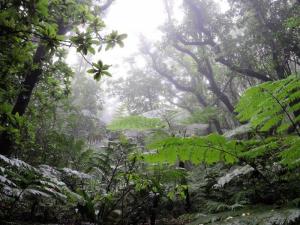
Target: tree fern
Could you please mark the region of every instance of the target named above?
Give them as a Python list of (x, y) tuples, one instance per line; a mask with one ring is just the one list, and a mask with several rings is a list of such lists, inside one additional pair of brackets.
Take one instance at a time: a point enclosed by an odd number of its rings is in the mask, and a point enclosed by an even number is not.
[[(189, 138), (173, 137), (169, 137), (155, 141), (147, 146), (150, 151), (144, 155), (144, 159), (148, 162), (153, 163), (168, 163), (173, 164), (179, 160), (184, 161), (190, 161), (196, 164), (203, 163), (212, 164), (221, 161), (228, 163), (233, 163), (239, 160), (246, 161), (269, 154), (277, 157), (280, 162), (290, 168), (294, 168), (300, 166), (300, 154), (297, 150), (300, 144), (299, 137), (289, 136), (278, 136), (261, 140), (251, 140), (245, 141), (227, 140), (224, 136), (213, 134), (204, 137), (195, 137)], [(237, 117), (242, 121), (250, 121), (251, 126), (260, 131), (268, 131), (272, 129), (280, 133), (285, 132), (291, 125), (297, 132), (297, 124), (300, 120), (300, 117), (295, 112), (300, 111), (300, 88), (300, 79), (295, 76), (291, 76), (285, 79), (273, 82), (267, 82), (247, 90), (236, 107)], [(111, 125), (112, 128), (135, 129), (141, 130), (151, 128), (160, 128), (162, 124), (151, 119), (135, 116), (131, 117), (123, 118)]]
[(241, 98), (236, 108), (237, 116), (240, 121), (250, 121), (252, 127), (262, 131), (268, 131), (273, 128), (276, 128), (277, 133), (285, 131), (292, 126), (296, 129), (296, 125), (300, 120), (300, 116), (293, 113), (300, 110), (300, 79), (296, 76), (291, 76), (285, 79), (273, 82), (267, 82), (251, 88), (247, 90)]

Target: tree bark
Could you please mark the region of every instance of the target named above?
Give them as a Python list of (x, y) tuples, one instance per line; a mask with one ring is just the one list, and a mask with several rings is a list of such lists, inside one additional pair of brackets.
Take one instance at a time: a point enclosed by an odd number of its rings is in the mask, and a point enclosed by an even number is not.
[(17, 100), (12, 111), (12, 114), (17, 114), (17, 112), (20, 116), (24, 115), (31, 98), (32, 92), (38, 81), (40, 76), (43, 72), (42, 68), (42, 64), (48, 52), (46, 49), (45, 45), (41, 44), (38, 47), (34, 56), (33, 62), (33, 66), (35, 66), (38, 68), (29, 71), (25, 77), (25, 79), (23, 83), (22, 82), (22, 87), (20, 92), (17, 98)]
[[(39, 44), (33, 57), (33, 64), (32, 69), (28, 71), (23, 82), (22, 81), (20, 92), (18, 95), (17, 99), (11, 113), (14, 115), (19, 114), (17, 115), (23, 116), (25, 113), (31, 98), (33, 90), (37, 84), (43, 71), (42, 67), (43, 63), (46, 59), (50, 52), (50, 51), (43, 43), (39, 43)], [(3, 132), (0, 136), (0, 153), (9, 157), (13, 151), (12, 147), (13, 143), (10, 136), (7, 132)], [(63, 23), (63, 20), (58, 20), (58, 30), (57, 35), (65, 35), (71, 28), (71, 27)], [(2, 121), (2, 124), (10, 123), (6, 120), (7, 121)]]
[(210, 86), (214, 94), (221, 100), (228, 110), (228, 111), (234, 115), (235, 115), (234, 108), (234, 107), (231, 103), (227, 95), (223, 92), (222, 91), (219, 87), (214, 78), (214, 76), (212, 68), (208, 58), (205, 59), (205, 60), (207, 72), (203, 75), (206, 75), (206, 78), (209, 80)]

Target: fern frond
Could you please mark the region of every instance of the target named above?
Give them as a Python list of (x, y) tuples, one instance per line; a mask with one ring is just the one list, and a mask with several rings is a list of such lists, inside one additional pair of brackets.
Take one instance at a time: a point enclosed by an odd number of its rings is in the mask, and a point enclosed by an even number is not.
[(175, 164), (178, 160), (185, 161), (190, 161), (195, 164), (205, 163), (206, 164), (212, 164), (218, 162), (223, 162), (229, 164), (235, 163), (240, 160), (247, 163), (250, 160), (268, 155), (275, 156), (281, 164), (291, 169), (295, 168), (300, 166), (300, 137), (296, 136), (271, 137), (263, 140), (248, 140), (244, 141), (232, 140), (228, 140), (223, 136), (215, 134), (210, 135), (201, 137), (182, 138), (178, 137), (171, 137), (160, 140), (148, 145), (147, 148), (151, 150), (143, 154), (143, 160), (149, 163), (155, 163), (164, 164), (162, 163)]
[(42, 191), (35, 189), (31, 188), (27, 188), (22, 194), (20, 197), (21, 197), (21, 198), (34, 196), (35, 197), (40, 197), (51, 198), (49, 197), (51, 196), (46, 193)]
[(1, 162), (3, 163), (10, 167), (13, 167), (24, 170), (29, 170), (37, 172), (38, 170), (27, 163), (21, 160), (17, 159), (14, 158), (10, 159), (3, 155), (0, 155), (0, 164)]
[(66, 200), (71, 198), (79, 201), (77, 194), (71, 191), (64, 182), (61, 181), (61, 175), (65, 175), (74, 177), (81, 179), (91, 179), (91, 176), (71, 169), (65, 168), (61, 172), (52, 167), (45, 165), (43, 165), (38, 168), (32, 166), (19, 159), (10, 159), (0, 154), (0, 184), (1, 190), (0, 194), (3, 194), (7, 196), (21, 199), (25, 198), (29, 200), (39, 198), (43, 198), (59, 200), (64, 202)]
[(237, 157), (239, 152), (241, 151), (240, 146), (237, 141), (230, 141), (226, 140), (222, 135), (212, 134), (204, 137), (193, 137), (189, 138), (171, 137), (151, 144), (146, 148), (151, 149), (155, 149), (156, 153), (145, 154), (144, 157), (147, 162), (152, 163), (168, 163), (173, 164), (179, 160), (184, 161), (190, 161), (195, 164), (205, 163), (208, 164), (212, 164), (220, 161), (224, 161), (226, 163), (235, 163), (238, 159)]
[(220, 202), (210, 201), (206, 201), (206, 206), (209, 212), (214, 213), (222, 212), (225, 211), (229, 210), (234, 211), (238, 209), (244, 208), (245, 206), (241, 204), (236, 203), (232, 205), (230, 205)]
[(255, 140), (257, 139), (246, 141), (242, 141), (244, 142), (240, 143), (244, 145), (244, 149), (242, 151), (239, 155), (239, 157), (247, 159), (253, 159), (258, 157), (263, 156), (269, 153), (274, 152), (275, 154), (275, 151), (280, 149), (281, 145), (281, 141), (280, 137), (269, 137), (271, 138), (267, 138), (264, 140)]
[(149, 165), (147, 168), (147, 173), (150, 173), (157, 177), (159, 177), (160, 182), (162, 182), (169, 183), (174, 181), (178, 181), (187, 175), (187, 171), (183, 168), (171, 166), (167, 165)]
[(295, 128), (295, 124), (300, 118), (294, 118), (294, 112), (300, 110), (300, 79), (296, 76), (290, 76), (287, 78), (282, 80), (271, 82), (267, 82), (251, 88), (244, 93), (236, 107), (236, 111), (238, 114), (237, 118), (243, 122), (250, 121), (252, 127), (261, 131), (268, 131), (274, 128), (280, 133), (286, 131), (289, 127), (294, 126)]
[(16, 187), (17, 185), (12, 181), (4, 176), (0, 175), (0, 184), (3, 185), (7, 185), (12, 187)]
[(300, 166), (300, 150), (299, 152), (300, 146), (300, 138), (297, 136), (291, 136), (286, 138), (284, 144), (283, 148), (284, 150), (279, 153), (281, 160), (280, 162), (284, 165), (285, 165), (292, 169)]

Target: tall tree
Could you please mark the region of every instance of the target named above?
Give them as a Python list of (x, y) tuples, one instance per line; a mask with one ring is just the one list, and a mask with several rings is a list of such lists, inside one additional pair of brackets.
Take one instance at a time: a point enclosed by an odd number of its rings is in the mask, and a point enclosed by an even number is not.
[[(0, 24), (1, 28), (0, 38), (1, 46), (1, 54), (3, 57), (1, 73), (1, 89), (6, 90), (16, 89), (9, 98), (9, 102), (3, 103), (12, 105), (11, 109), (1, 115), (1, 123), (4, 127), (10, 125), (9, 113), (12, 117), (17, 116), (23, 116), (27, 110), (34, 89), (37, 85), (48, 65), (61, 47), (75, 46), (78, 52), (84, 57), (89, 53), (95, 53), (94, 46), (101, 45), (106, 45), (106, 49), (113, 47), (117, 44), (123, 45), (122, 41), (127, 35), (119, 35), (117, 31), (105, 36), (101, 34), (104, 24), (99, 16), (100, 12), (106, 9), (112, 4), (113, 0), (108, 0), (102, 4), (89, 0), (85, 1), (53, 1), (47, 0), (25, 1), (14, 1), (8, 0), (1, 3), (1, 20)], [(6, 130), (1, 132), (0, 143), (0, 147), (3, 154), (9, 155), (12, 149), (12, 142)], [(110, 75), (107, 71), (109, 66), (100, 62), (91, 64), (92, 68), (89, 72), (94, 74), (95, 79), (99, 79), (102, 75)], [(84, 28), (83, 33), (78, 30), (79, 27)], [(12, 57), (13, 64), (8, 63)], [(10, 87), (6, 84), (12, 84)]]

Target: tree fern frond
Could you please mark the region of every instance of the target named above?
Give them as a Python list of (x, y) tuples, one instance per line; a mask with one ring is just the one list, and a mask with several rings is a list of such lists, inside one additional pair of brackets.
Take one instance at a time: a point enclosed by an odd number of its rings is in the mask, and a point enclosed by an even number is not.
[(295, 111), (300, 110), (300, 78), (294, 75), (282, 80), (271, 82), (267, 82), (251, 88), (244, 93), (236, 107), (237, 117), (240, 121), (250, 121), (252, 127), (262, 131), (268, 131), (273, 128), (276, 128), (277, 132), (281, 132), (285, 131), (292, 126), (295, 128), (298, 118), (295, 118)]
[(145, 141), (146, 145), (151, 145), (149, 144), (154, 143), (165, 139), (170, 137), (170, 134), (168, 132), (161, 129), (156, 129), (158, 130), (153, 130), (153, 131), (148, 133), (150, 134), (145, 137)]
[(300, 146), (300, 138), (297, 136), (290, 136), (285, 139), (285, 143), (284, 150), (279, 154), (281, 158), (281, 162), (282, 164), (287, 166), (292, 169), (300, 166), (300, 150), (299, 152)]
[(187, 175), (187, 171), (183, 168), (177, 167), (166, 165), (149, 165), (147, 168), (147, 173), (151, 173), (156, 176), (160, 178), (159, 180), (162, 182), (164, 182), (168, 183), (174, 181), (178, 181)]
[(247, 140), (243, 141), (233, 140), (229, 140), (222, 136), (214, 134), (202, 137), (193, 137), (189, 138), (171, 137), (155, 142), (147, 146), (147, 148), (152, 150), (143, 154), (143, 158), (146, 162), (164, 164), (162, 163), (175, 164), (178, 160), (185, 161), (190, 161), (195, 164), (205, 163), (206, 164), (212, 164), (218, 162), (224, 162), (230, 164), (234, 163), (240, 160), (246, 162), (253, 159), (267, 155), (271, 155), (276, 156), (281, 164), (286, 166), (292, 169), (300, 166), (300, 139), (298, 136), (272, 137), (261, 140)]
[(12, 181), (4, 176), (0, 175), (0, 184), (3, 185), (7, 185), (12, 187), (16, 187), (17, 185)]
[(253, 159), (258, 157), (263, 156), (273, 151), (275, 151), (281, 147), (281, 145), (279, 137), (272, 137), (264, 140), (265, 141), (257, 140), (243, 141), (244, 148), (240, 154), (239, 152), (239, 157), (247, 159)]
[(34, 196), (35, 197), (41, 197), (50, 198), (50, 195), (42, 191), (35, 189), (31, 188), (27, 188), (22, 194), (20, 197), (21, 197), (21, 198)]
[(63, 168), (62, 171), (65, 175), (72, 177), (76, 177), (80, 179), (90, 179), (91, 177), (90, 175), (82, 172), (76, 171), (78, 170), (73, 170), (69, 168)]
[(240, 209), (246, 206), (236, 203), (232, 205), (230, 205), (220, 202), (210, 201), (206, 201), (206, 205), (209, 212), (213, 213), (222, 212), (228, 210), (234, 211), (235, 210)]
[(7, 165), (7, 166), (19, 168), (19, 169), (30, 170), (37, 172), (38, 170), (27, 163), (21, 160), (17, 159), (14, 158), (10, 159), (3, 155), (0, 155), (0, 162), (1, 162)]
[(59, 200), (63, 202), (69, 198), (80, 200), (75, 193), (70, 190), (65, 183), (61, 181), (61, 175), (75, 177), (81, 179), (91, 179), (90, 175), (77, 171), (65, 168), (61, 172), (54, 168), (46, 165), (43, 165), (38, 168), (36, 168), (18, 159), (10, 159), (0, 154), (0, 163), (1, 167), (0, 174), (0, 185), (2, 188), (1, 194), (4, 194), (11, 197), (23, 199), (42, 198), (54, 199)]
[(151, 154), (145, 154), (144, 157), (147, 162), (152, 163), (165, 163), (165, 162), (173, 164), (178, 160), (185, 161), (191, 160), (190, 161), (195, 164), (199, 164), (203, 162), (208, 164), (212, 164), (220, 161), (224, 161), (226, 163), (233, 163), (237, 161), (237, 157), (239, 152), (241, 151), (240, 146), (237, 141), (230, 141), (226, 140), (222, 135), (213, 134), (203, 137), (193, 137), (189, 138), (171, 137), (151, 144), (146, 148), (151, 149), (155, 149), (156, 152)]

